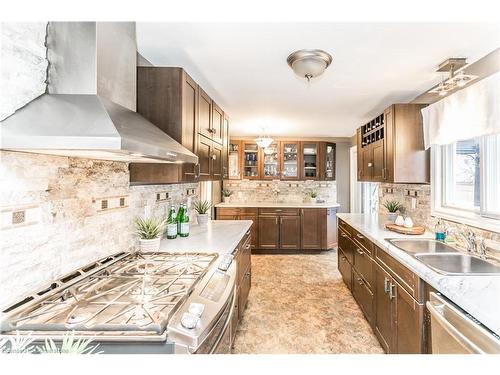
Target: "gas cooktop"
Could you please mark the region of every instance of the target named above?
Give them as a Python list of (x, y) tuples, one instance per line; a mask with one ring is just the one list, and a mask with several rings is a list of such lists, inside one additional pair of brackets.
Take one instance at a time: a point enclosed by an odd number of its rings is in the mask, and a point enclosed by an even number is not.
[(217, 257), (217, 254), (193, 253), (139, 253), (119, 254), (104, 259), (81, 269), (61, 279), (46, 290), (36, 293), (3, 312), (2, 332), (25, 331), (48, 331), (55, 332), (72, 330), (77, 331), (97, 331), (101, 334), (132, 331), (155, 334), (160, 334), (164, 331), (171, 316), (184, 301)]

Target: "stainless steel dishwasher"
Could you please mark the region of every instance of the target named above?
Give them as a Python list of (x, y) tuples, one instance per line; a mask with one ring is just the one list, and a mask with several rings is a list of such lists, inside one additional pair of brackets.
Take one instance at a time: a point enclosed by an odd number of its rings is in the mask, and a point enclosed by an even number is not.
[(439, 294), (435, 293), (430, 293), (430, 299), (426, 304), (431, 316), (432, 354), (500, 354), (500, 338), (474, 319), (464, 311), (447, 299)]

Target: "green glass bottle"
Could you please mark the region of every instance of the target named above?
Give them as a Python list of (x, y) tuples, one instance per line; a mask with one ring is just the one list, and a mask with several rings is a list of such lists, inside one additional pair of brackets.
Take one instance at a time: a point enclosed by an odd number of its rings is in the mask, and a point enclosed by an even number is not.
[(178, 232), (175, 207), (172, 205), (170, 208), (167, 220), (166, 229), (166, 235), (167, 239), (175, 239), (177, 236)]
[(183, 219), (184, 213), (184, 207), (182, 203), (181, 204), (179, 207), (179, 208), (176, 219), (177, 223), (177, 232), (180, 236), (181, 234), (181, 224)]
[(187, 204), (183, 204), (183, 215), (181, 219), (179, 235), (182, 237), (188, 237), (190, 228), (189, 225), (189, 215), (187, 207)]

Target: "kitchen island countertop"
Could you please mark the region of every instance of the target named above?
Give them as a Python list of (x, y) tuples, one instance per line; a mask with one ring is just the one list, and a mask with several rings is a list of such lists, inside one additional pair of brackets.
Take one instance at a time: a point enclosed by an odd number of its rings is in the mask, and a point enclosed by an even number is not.
[(333, 202), (316, 203), (304, 202), (287, 202), (289, 203), (281, 202), (256, 202), (234, 203), (220, 203), (214, 206), (217, 208), (237, 208), (241, 207), (248, 208), (331, 208), (340, 207), (340, 204)]
[(160, 251), (175, 252), (205, 252), (203, 253), (215, 252), (221, 254), (231, 253), (252, 225), (252, 220), (226, 220), (222, 221), (212, 220), (203, 226), (196, 224), (191, 225), (189, 237), (181, 237), (179, 236), (175, 239), (162, 239), (160, 247)]
[(386, 238), (434, 238), (431, 232), (426, 231), (424, 235), (411, 237), (386, 230), (379, 216), (373, 216), (361, 214), (339, 213), (338, 217), (367, 237), (378, 246), (396, 259), (426, 282), (497, 334), (500, 334), (500, 315), (498, 311), (500, 307), (500, 275), (481, 275), (475, 276), (463, 275), (443, 275), (433, 270), (409, 254), (389, 243)]

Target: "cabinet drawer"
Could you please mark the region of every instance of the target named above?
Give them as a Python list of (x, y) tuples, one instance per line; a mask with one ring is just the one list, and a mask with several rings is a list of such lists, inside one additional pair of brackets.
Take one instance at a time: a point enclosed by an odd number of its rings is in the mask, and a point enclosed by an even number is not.
[(352, 269), (351, 265), (348, 261), (347, 258), (340, 248), (338, 254), (338, 268), (344, 282), (350, 291), (352, 288)]
[(398, 282), (417, 302), (423, 302), (423, 283), (418, 276), (409, 270), (383, 250), (376, 246), (375, 247), (375, 260), (384, 267)]
[(238, 307), (239, 319), (241, 319), (243, 315), (244, 310), (245, 310), (251, 285), (251, 268), (249, 268), (244, 274), (243, 279), (239, 288), (238, 301)]
[(239, 207), (240, 213), (240, 215), (258, 215), (258, 210), (257, 208), (249, 207), (241, 207), (240, 209)]
[(368, 322), (373, 326), (374, 296), (372, 292), (368, 287), (360, 275), (353, 268), (352, 292), (354, 297), (364, 314)]
[(245, 273), (251, 266), (251, 247), (250, 238), (240, 247), (240, 249), (237, 258), (237, 271), (238, 273), (237, 280), (241, 283)]
[(373, 285), (373, 262), (370, 256), (362, 247), (358, 246), (354, 246), (354, 261), (353, 265), (356, 270), (368, 285), (371, 289)]
[(291, 208), (259, 208), (259, 215), (266, 216), (266, 215), (273, 216), (298, 216), (299, 214), (299, 209)]
[(344, 221), (340, 220), (339, 219), (338, 224), (339, 228), (343, 229), (348, 235), (352, 235), (352, 228), (347, 224)]
[(216, 209), (217, 211), (217, 216), (238, 216), (240, 213), (241, 208), (222, 208), (220, 207)]
[(373, 243), (367, 238), (365, 236), (354, 229), (352, 229), (352, 237), (356, 243), (357, 242), (360, 245), (371, 255), (373, 252)]
[(341, 228), (337, 231), (339, 232), (338, 241), (338, 246), (343, 252), (349, 262), (349, 263), (353, 264), (354, 258), (354, 250), (355, 246), (351, 239), (349, 235), (345, 233)]

